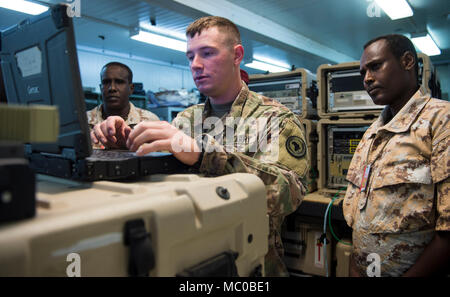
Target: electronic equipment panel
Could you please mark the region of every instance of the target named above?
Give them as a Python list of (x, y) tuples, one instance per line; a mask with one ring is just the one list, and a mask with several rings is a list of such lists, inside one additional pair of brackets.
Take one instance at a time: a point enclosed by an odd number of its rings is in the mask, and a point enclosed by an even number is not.
[(383, 108), (385, 106), (375, 105), (372, 99), (364, 88), (363, 83), (363, 77), (359, 74), (359, 68), (341, 71), (330, 71), (327, 75), (327, 111), (333, 112), (359, 110), (378, 110)]
[[(349, 118), (373, 116), (378, 116), (384, 107), (383, 105), (375, 105), (369, 95), (365, 90), (363, 84), (363, 79), (359, 71), (360, 65), (359, 61), (350, 62), (333, 65), (324, 64), (318, 67), (317, 74), (317, 79), (319, 90), (319, 95), (317, 104), (318, 114), (320, 118)], [(422, 53), (418, 53), (418, 78), (419, 82), (432, 97), (438, 98), (442, 98), (440, 82), (438, 74), (429, 57)]]
[(335, 65), (322, 64), (317, 71), (317, 75), (319, 88), (318, 109), (318, 113), (321, 118), (341, 118), (375, 116), (379, 115), (384, 106), (380, 105), (375, 105), (369, 95), (365, 90), (363, 84), (363, 78), (360, 74), (359, 69), (360, 64), (357, 60), (353, 62), (343, 63)]
[(303, 118), (317, 118), (317, 107), (316, 100), (318, 91), (317, 91), (315, 75), (311, 74), (308, 70), (299, 68), (293, 71), (258, 75), (250, 75), (249, 89), (257, 93), (276, 100)]
[(347, 183), (345, 179), (354, 153), (365, 132), (369, 126), (352, 126), (352, 127), (336, 125), (331, 125), (327, 127), (327, 162), (327, 177), (326, 186), (329, 188), (334, 188), (338, 189), (344, 187), (346, 187)]
[(376, 119), (349, 118), (347, 119), (334, 120), (330, 119), (321, 119), (317, 125), (317, 130), (319, 138), (317, 160), (319, 174), (318, 185), (319, 192), (323, 194), (335, 194), (339, 191), (342, 196), (348, 183), (346, 179), (347, 172), (356, 149), (365, 132)]

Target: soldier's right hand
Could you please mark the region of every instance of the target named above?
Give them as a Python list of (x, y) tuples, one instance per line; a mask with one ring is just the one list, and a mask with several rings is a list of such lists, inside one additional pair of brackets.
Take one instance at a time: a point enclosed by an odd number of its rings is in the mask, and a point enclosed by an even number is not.
[(91, 133), (91, 141), (96, 144), (101, 143), (108, 149), (127, 149), (126, 142), (131, 131), (131, 129), (120, 116), (110, 116), (104, 121), (94, 126)]

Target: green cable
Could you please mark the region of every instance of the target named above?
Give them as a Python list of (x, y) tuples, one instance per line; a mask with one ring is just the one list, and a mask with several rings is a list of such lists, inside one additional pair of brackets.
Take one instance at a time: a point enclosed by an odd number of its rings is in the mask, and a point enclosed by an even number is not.
[(339, 242), (346, 245), (351, 246), (353, 245), (350, 243), (344, 242), (339, 239), (335, 234), (332, 227), (331, 222), (331, 214), (332, 206), (334, 202), (339, 196), (338, 197), (339, 193), (343, 190), (346, 190), (346, 188), (341, 188), (333, 197), (331, 203), (330, 201), (331, 206), (329, 207), (328, 216), (329, 225), (330, 231), (334, 238)]

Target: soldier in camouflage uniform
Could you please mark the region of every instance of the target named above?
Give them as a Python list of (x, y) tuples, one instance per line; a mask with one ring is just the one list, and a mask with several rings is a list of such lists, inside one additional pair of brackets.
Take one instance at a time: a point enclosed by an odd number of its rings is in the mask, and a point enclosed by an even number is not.
[[(104, 103), (87, 112), (88, 123), (91, 131), (91, 137), (93, 148), (105, 148), (98, 140), (96, 135), (93, 130), (95, 125), (99, 124), (110, 116), (119, 116), (123, 118), (125, 122), (131, 129), (137, 124), (143, 121), (158, 121), (159, 117), (147, 110), (135, 107), (129, 100), (129, 96), (133, 93), (134, 87), (132, 83), (133, 75), (131, 69), (124, 64), (117, 62), (111, 62), (102, 67), (101, 76), (101, 89), (103, 102)], [(118, 148), (117, 144), (105, 143), (108, 148)], [(97, 132), (98, 137), (102, 137), (101, 130)], [(123, 144), (121, 147), (120, 148), (124, 148)]]
[[(364, 86), (376, 104), (387, 105), (378, 119), (367, 130), (357, 148), (348, 171), (347, 179), (349, 184), (343, 204), (345, 220), (353, 229), (353, 250), (350, 268), (350, 276), (426, 276), (447, 269), (450, 258), (450, 242), (449, 238), (450, 212), (449, 156), (450, 152), (450, 103), (445, 101), (432, 98), (418, 85), (417, 73), (417, 57), (414, 47), (406, 37), (399, 35), (387, 35), (368, 42), (361, 59), (360, 69), (364, 79)], [(379, 258), (379, 267), (375, 267), (373, 255)]]
[[(133, 103), (129, 101), (129, 110), (128, 115), (124, 118), (125, 122), (131, 129), (139, 123), (145, 121), (157, 121), (159, 120), (158, 116), (151, 112), (147, 110), (135, 107)], [(103, 104), (102, 104), (87, 112), (88, 123), (91, 130), (95, 127), (94, 126), (104, 121), (107, 117), (102, 112), (103, 108)], [(93, 148), (105, 148), (101, 143), (97, 142), (98, 143), (92, 142)], [(112, 148), (111, 146), (107, 148)]]
[[(282, 260), (283, 250), (280, 233), (284, 217), (296, 210), (306, 193), (301, 180), (308, 170), (307, 149), (300, 122), (290, 110), (275, 101), (252, 92), (241, 79), (239, 66), (244, 54), (237, 27), (227, 19), (216, 17), (205, 17), (194, 22), (187, 28), (188, 46), (187, 55), (194, 80), (200, 92), (208, 96), (206, 103), (188, 108), (175, 118), (172, 125), (165, 122), (146, 122), (137, 125), (127, 138), (127, 146), (139, 155), (158, 150), (169, 150), (183, 163), (198, 168), (199, 172), (207, 176), (215, 176), (239, 172), (251, 173), (259, 176), (266, 186), (269, 221), (269, 243), (268, 252), (265, 258), (265, 276), (288, 276), (287, 270)], [(122, 121), (116, 118), (105, 121), (102, 125), (104, 130), (111, 130), (111, 135), (121, 137)]]
[[(240, 93), (234, 101), (228, 114), (217, 120), (223, 125), (225, 131), (235, 130), (231, 144), (227, 142), (226, 133), (215, 134), (213, 129), (204, 126), (206, 119), (210, 117), (212, 112), (211, 104), (209, 100), (204, 104), (191, 107), (179, 114), (172, 124), (182, 129), (187, 122), (190, 128), (191, 137), (195, 137), (194, 131), (202, 131), (204, 151), (212, 153), (204, 153), (201, 160), (198, 164), (200, 172), (208, 176), (218, 176), (238, 172), (245, 172), (254, 174), (261, 178), (266, 186), (270, 229), (269, 240), (269, 251), (266, 257), (265, 266), (266, 275), (278, 276), (282, 275), (287, 276), (286, 269), (282, 261), (283, 249), (281, 241), (280, 228), (285, 216), (295, 211), (306, 193), (301, 180), (305, 175), (308, 169), (307, 150), (299, 121), (290, 110), (272, 99), (257, 94), (249, 90), (243, 81)], [(253, 128), (250, 121), (244, 122), (250, 119), (263, 119), (268, 125), (267, 130), (259, 135), (267, 135), (268, 140), (272, 139), (273, 118), (279, 119), (278, 125), (279, 133), (277, 144), (269, 142), (268, 145), (273, 144), (278, 148), (265, 149), (260, 147), (252, 151), (250, 135), (263, 125)], [(244, 141), (245, 148), (241, 149), (239, 135), (246, 135), (248, 139)], [(241, 119), (236, 128), (232, 127), (234, 123), (230, 125), (230, 119)], [(196, 127), (195, 114), (201, 115), (202, 120), (197, 122), (203, 127)], [(242, 134), (238, 133), (241, 128), (245, 129)]]

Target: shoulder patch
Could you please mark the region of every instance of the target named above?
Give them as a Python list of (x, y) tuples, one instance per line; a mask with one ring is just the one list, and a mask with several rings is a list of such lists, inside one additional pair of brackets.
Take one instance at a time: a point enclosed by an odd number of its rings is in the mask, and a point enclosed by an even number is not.
[(300, 137), (296, 136), (290, 136), (286, 141), (286, 148), (290, 155), (296, 158), (301, 158), (305, 156), (306, 152), (306, 145), (304, 141)]

